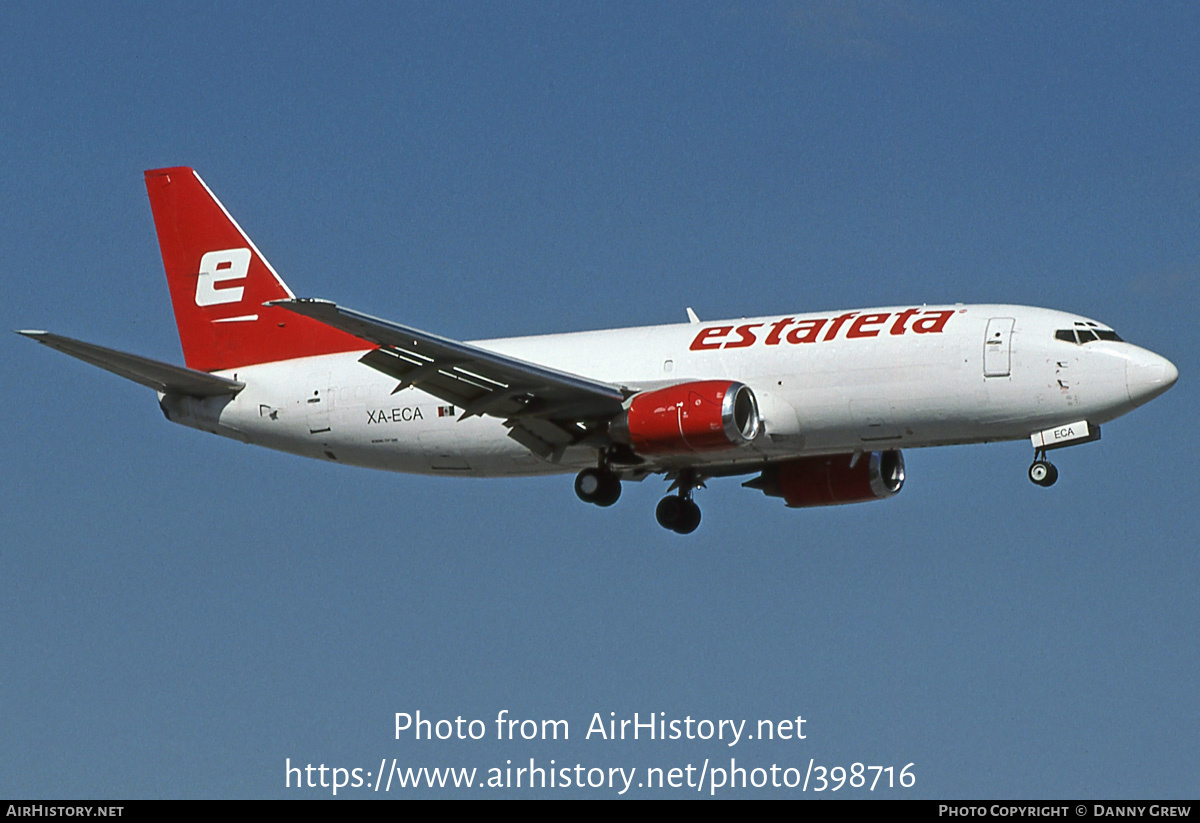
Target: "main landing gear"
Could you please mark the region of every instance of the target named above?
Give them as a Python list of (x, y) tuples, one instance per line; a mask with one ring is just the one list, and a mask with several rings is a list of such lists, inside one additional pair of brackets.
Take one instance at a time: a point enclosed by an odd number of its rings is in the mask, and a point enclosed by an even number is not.
[(1045, 459), (1045, 449), (1037, 449), (1035, 453), (1034, 461), (1028, 471), (1029, 478), (1033, 483), (1045, 487), (1052, 486), (1058, 478), (1058, 471), (1056, 467)]
[[(679, 534), (689, 534), (695, 531), (701, 522), (701, 511), (692, 498), (694, 490), (703, 484), (693, 471), (685, 470), (679, 474), (670, 490), (678, 493), (670, 494), (661, 500), (656, 509), (656, 518), (660, 525)], [(582, 501), (602, 507), (612, 506), (619, 498), (622, 490), (620, 476), (610, 468), (607, 460), (602, 458), (598, 467), (581, 470), (574, 481), (575, 492)]]
[(582, 471), (577, 475), (574, 486), (577, 495), (582, 501), (602, 507), (607, 507), (616, 503), (621, 494), (621, 483), (619, 477), (604, 464), (597, 468), (589, 468)]
[(674, 483), (678, 490), (678, 495), (669, 495), (661, 500), (656, 509), (656, 519), (662, 527), (680, 534), (688, 534), (696, 530), (701, 520), (701, 511), (692, 498), (693, 491), (699, 483), (692, 471), (684, 471)]

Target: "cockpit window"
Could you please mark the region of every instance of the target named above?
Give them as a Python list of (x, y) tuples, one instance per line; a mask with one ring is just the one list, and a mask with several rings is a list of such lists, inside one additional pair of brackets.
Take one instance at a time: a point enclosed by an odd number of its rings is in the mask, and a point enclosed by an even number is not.
[(1118, 342), (1125, 342), (1113, 331), (1099, 328), (1093, 323), (1077, 323), (1075, 329), (1063, 329), (1055, 332), (1055, 338), (1062, 341), (1081, 345), (1098, 340)]

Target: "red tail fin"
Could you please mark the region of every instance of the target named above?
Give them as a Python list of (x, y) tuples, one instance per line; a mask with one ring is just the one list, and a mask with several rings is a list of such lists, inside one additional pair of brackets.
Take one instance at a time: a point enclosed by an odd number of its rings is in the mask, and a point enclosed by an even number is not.
[(337, 352), (373, 349), (375, 345), (313, 320), (263, 303), (295, 296), (196, 173), (191, 168), (179, 167), (145, 171), (145, 178), (185, 360), (188, 367), (204, 371), (215, 371), (255, 364)]

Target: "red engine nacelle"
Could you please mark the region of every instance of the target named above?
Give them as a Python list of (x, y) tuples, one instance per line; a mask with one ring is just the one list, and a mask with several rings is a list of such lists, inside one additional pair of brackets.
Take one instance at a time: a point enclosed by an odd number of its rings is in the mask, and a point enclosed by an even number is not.
[(750, 388), (742, 383), (729, 381), (696, 381), (634, 395), (627, 409), (610, 424), (610, 434), (618, 441), (631, 445), (636, 452), (644, 454), (673, 454), (726, 449), (741, 446), (756, 438), (763, 427), (756, 400)]
[(783, 497), (788, 507), (824, 506), (868, 501), (890, 497), (899, 492), (906, 478), (902, 453), (896, 450), (857, 455), (843, 454), (793, 459), (769, 466), (760, 476), (744, 485), (760, 489), (769, 496)]

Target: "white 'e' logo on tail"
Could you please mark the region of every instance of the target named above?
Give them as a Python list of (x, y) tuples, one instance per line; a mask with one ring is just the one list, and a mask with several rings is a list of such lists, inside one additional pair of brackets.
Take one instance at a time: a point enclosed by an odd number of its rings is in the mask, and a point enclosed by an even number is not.
[(246, 279), (252, 252), (247, 248), (232, 249), (206, 252), (201, 258), (195, 297), (196, 304), (200, 307), (239, 302), (243, 297), (244, 287), (240, 286), (217, 289), (216, 284), (220, 282)]

